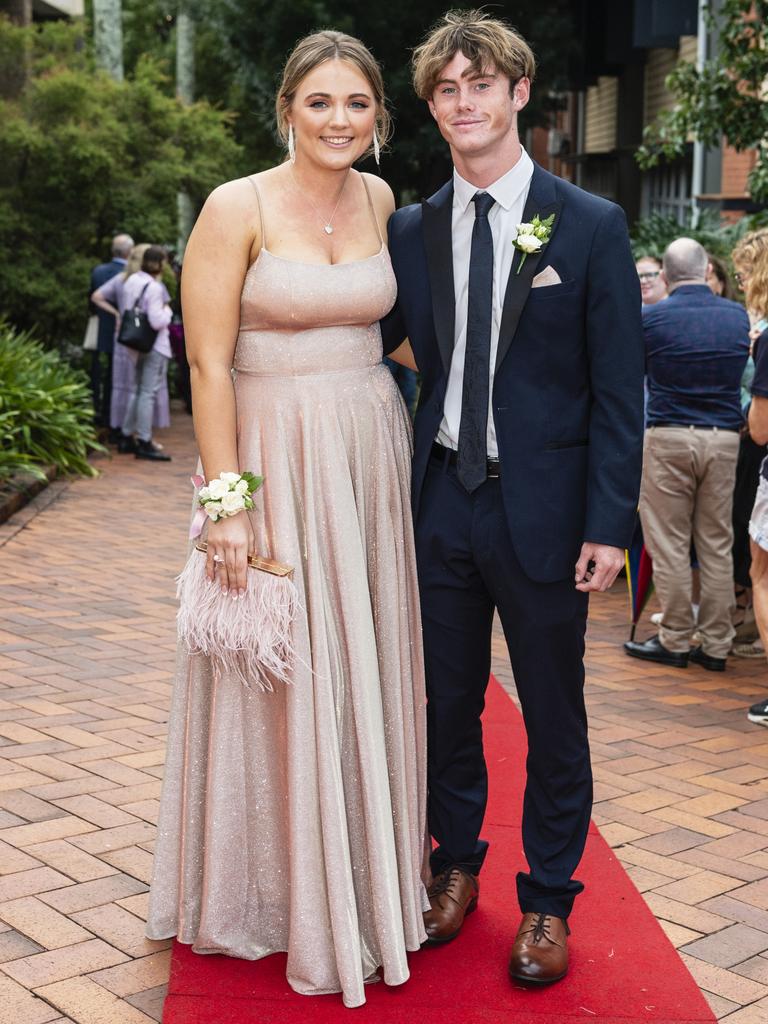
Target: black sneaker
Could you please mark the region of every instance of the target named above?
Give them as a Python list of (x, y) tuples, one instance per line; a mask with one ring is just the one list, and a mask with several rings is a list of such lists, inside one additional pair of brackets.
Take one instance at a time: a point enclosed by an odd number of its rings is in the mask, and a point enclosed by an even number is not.
[(167, 454), (162, 450), (158, 448), (150, 441), (136, 440), (135, 457), (140, 459), (144, 459), (156, 461), (171, 461), (171, 456)]
[(766, 699), (753, 705), (748, 712), (748, 720), (753, 723), (768, 726), (768, 697)]

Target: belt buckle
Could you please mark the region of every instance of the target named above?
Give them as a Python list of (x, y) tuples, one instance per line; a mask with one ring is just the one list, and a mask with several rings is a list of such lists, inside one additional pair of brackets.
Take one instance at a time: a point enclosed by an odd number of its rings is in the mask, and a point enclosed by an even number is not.
[(486, 475), (488, 479), (495, 479), (500, 477), (500, 460), (487, 460)]

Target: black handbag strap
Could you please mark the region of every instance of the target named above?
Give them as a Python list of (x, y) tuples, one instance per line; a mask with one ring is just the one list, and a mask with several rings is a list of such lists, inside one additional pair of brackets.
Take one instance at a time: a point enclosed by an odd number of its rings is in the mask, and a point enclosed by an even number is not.
[(145, 284), (145, 285), (141, 292), (138, 296), (133, 306), (133, 312), (141, 312), (141, 303), (148, 288), (152, 282), (150, 281)]

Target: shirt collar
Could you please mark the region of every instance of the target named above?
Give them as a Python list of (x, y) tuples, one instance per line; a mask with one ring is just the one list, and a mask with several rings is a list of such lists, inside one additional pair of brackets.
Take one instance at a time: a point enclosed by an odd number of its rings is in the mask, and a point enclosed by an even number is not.
[(479, 189), (462, 177), (455, 168), (453, 174), (454, 196), (454, 207), (460, 214), (464, 213), (478, 191), (487, 191), (503, 209), (510, 210), (528, 186), (533, 174), (534, 164), (527, 152), (521, 146), (521, 157), (511, 169), (485, 189)]
[(704, 282), (700, 283), (693, 283), (680, 285), (672, 290), (668, 297), (671, 298), (679, 294), (685, 295), (687, 294), (706, 293), (713, 294), (708, 285)]
[(117, 257), (113, 257), (111, 262), (115, 262), (120, 264), (125, 265), (127, 264), (127, 260), (124, 258)]

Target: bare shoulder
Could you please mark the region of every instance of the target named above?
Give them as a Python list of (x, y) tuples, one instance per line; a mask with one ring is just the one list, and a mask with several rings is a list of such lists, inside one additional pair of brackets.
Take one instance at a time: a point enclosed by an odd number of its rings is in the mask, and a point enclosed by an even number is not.
[(367, 185), (378, 216), (385, 224), (395, 209), (395, 199), (392, 190), (386, 181), (378, 175), (360, 172)]
[[(213, 245), (220, 254), (223, 246), (226, 251), (235, 255), (238, 260), (242, 258), (241, 254), (257, 250), (261, 244), (261, 227), (256, 189), (248, 176), (225, 182), (217, 186), (208, 196), (199, 215), (191, 237), (194, 253), (201, 247), (208, 250)], [(263, 175), (251, 176), (258, 181)]]
[(220, 184), (210, 193), (204, 204), (202, 214), (230, 220), (243, 220), (243, 212), (252, 206), (256, 206), (257, 200), (253, 184), (246, 176)]

